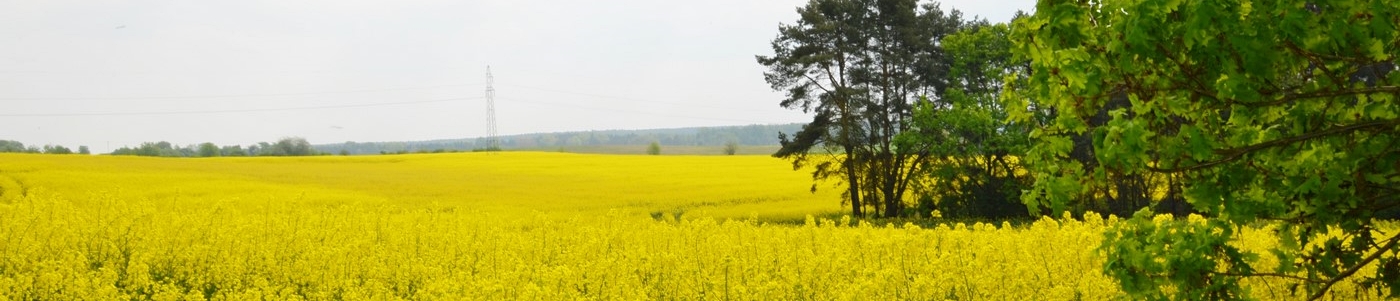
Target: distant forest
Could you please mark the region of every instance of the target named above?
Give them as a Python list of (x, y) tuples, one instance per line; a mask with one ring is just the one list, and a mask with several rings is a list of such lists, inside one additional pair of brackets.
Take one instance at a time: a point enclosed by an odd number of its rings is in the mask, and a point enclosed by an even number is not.
[(80, 146), (76, 152), (64, 146), (58, 145), (45, 145), (41, 147), (34, 145), (26, 146), (22, 143), (18, 141), (8, 140), (0, 140), (0, 153), (32, 153), (55, 154), (90, 154), (88, 146)]
[[(680, 128), (666, 129), (587, 131), (512, 135), (499, 137), (499, 147), (504, 150), (548, 150), (577, 147), (643, 146), (655, 143), (661, 146), (778, 146), (780, 133), (792, 134), (802, 129), (802, 124), (789, 124)], [(475, 138), (396, 142), (350, 142), (314, 145), (299, 137), (287, 137), (274, 142), (262, 142), (245, 146), (236, 145), (220, 146), (209, 142), (182, 146), (164, 141), (143, 143), (138, 146), (116, 148), (109, 154), (162, 157), (274, 156), (351, 155), (473, 151), (487, 150), (491, 145), (486, 138)], [(0, 140), (0, 152), (59, 154), (90, 154), (88, 146), (80, 146), (76, 151), (60, 145), (26, 145), (18, 141)], [(767, 152), (766, 148), (745, 148), (745, 153)]]
[[(508, 150), (550, 149), (573, 146), (600, 146), (645, 145), (655, 142), (663, 146), (721, 146), (732, 142), (741, 145), (755, 145), (770, 146), (779, 144), (778, 132), (793, 134), (801, 129), (802, 123), (790, 124), (707, 127), (637, 130), (613, 130), (545, 133), (499, 136), (499, 147)], [(485, 149), (491, 145), (486, 138), (468, 138), (419, 141), (395, 142), (352, 142), (311, 145), (317, 152), (337, 154), (347, 153), (352, 155), (369, 154), (404, 153), (438, 151), (464, 151)]]

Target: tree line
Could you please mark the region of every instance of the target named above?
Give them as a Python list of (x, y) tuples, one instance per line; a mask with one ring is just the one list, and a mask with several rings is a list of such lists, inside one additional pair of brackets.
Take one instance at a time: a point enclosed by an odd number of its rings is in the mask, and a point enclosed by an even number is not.
[[(638, 130), (609, 130), (527, 134), (499, 136), (499, 147), (506, 149), (549, 149), (572, 146), (646, 146), (653, 142), (673, 146), (726, 146), (732, 143), (736, 145), (775, 145), (779, 143), (775, 137), (777, 133), (799, 129), (801, 124), (778, 124), (774, 125), (754, 125)], [(342, 151), (353, 155), (482, 150), (491, 144), (484, 138), (395, 142), (352, 142), (312, 145), (318, 151), (337, 153)]]
[(244, 147), (239, 145), (220, 146), (213, 143), (207, 142), (196, 145), (179, 146), (165, 141), (155, 142), (147, 142), (135, 147), (122, 147), (113, 151), (111, 155), (125, 155), (159, 157), (210, 157), (233, 156), (300, 156), (327, 155), (331, 154), (314, 150), (306, 139), (297, 137), (287, 137), (274, 142), (261, 142)]
[[(1105, 269), (1135, 299), (1249, 299), (1238, 283), (1251, 278), (1282, 279), (1314, 300), (1323, 297), (1334, 283), (1353, 280), (1400, 297), (1400, 236), (1378, 224), (1381, 219), (1400, 215), (1400, 77), (1395, 59), (1400, 53), (1400, 2), (1379, 0), (1269, 2), (1184, 0), (1165, 2), (1118, 0), (1061, 1), (1041, 0), (1034, 15), (1019, 13), (1010, 24), (993, 24), (915, 0), (813, 0), (799, 8), (796, 23), (780, 25), (770, 55), (756, 56), (772, 89), (787, 93), (779, 105), (812, 114), (812, 120), (797, 131), (779, 136), (783, 148), (773, 155), (791, 160), (796, 168), (811, 168), (815, 183), (835, 182), (845, 190), (842, 198), (852, 215), (907, 216), (934, 210), (957, 216), (992, 217), (1097, 213), (1132, 217), (1108, 232), (1102, 249), (1108, 257)], [(1241, 228), (1267, 224), (1277, 237), (1276, 265), (1261, 266), (1257, 257), (1230, 244)], [(1200, 214), (1200, 219), (1174, 221), (1154, 219), (1155, 213)]]
[(22, 143), (18, 141), (8, 140), (0, 140), (0, 153), (24, 153), (47, 154), (90, 154), (91, 152), (87, 146), (79, 146), (77, 151), (61, 145), (48, 145), (40, 146), (34, 145), (26, 146)]

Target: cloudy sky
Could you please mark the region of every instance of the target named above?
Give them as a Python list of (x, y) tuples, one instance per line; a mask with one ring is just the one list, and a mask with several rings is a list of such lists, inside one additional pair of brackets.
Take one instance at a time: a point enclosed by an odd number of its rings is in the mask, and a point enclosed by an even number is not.
[[(0, 0), (0, 138), (38, 145), (90, 146), (96, 153), (161, 139), (182, 145), (208, 142), (245, 145), (295, 135), (317, 143), (420, 140), (486, 136), (486, 76), (488, 64), (494, 77), (499, 134), (540, 132), (786, 123), (807, 121), (803, 114), (778, 107), (782, 94), (770, 90), (753, 55), (770, 54), (769, 44), (780, 23), (792, 23), (803, 0), (601, 1), (297, 1), (277, 0), (181, 1)], [(1017, 10), (1033, 10), (1033, 0), (989, 1), (944, 1), (942, 6), (1003, 23)]]

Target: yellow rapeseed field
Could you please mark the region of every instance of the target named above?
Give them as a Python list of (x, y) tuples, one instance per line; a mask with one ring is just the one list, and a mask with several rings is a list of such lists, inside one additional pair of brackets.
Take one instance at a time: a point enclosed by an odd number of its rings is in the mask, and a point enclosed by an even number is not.
[(124, 200), (141, 200), (202, 208), (216, 203), (240, 207), (368, 204), (412, 208), (427, 206), (514, 213), (555, 212), (598, 214), (613, 210), (684, 212), (722, 217), (785, 217), (800, 219), (807, 214), (835, 212), (842, 208), (831, 201), (837, 191), (821, 188), (818, 195), (810, 193), (810, 176), (805, 173), (792, 171), (787, 162), (763, 156), (640, 156), (505, 152), (342, 157), (220, 158), (183, 159), (98, 156), (47, 156), (0, 154), (0, 189), (6, 189), (5, 197), (14, 198), (20, 185), (28, 189), (41, 189), (80, 204), (95, 195)]
[[(783, 161), (763, 156), (634, 156), (507, 152), (487, 153), (338, 157), (169, 159), (159, 158), (0, 154), (0, 300), (573, 300), (969, 300), (1099, 300), (1125, 297), (1100, 271), (1104, 258), (1095, 248), (1115, 219), (1041, 219), (1028, 226), (947, 224), (930, 228), (809, 217), (841, 212), (835, 188), (809, 192), (810, 178)], [(1285, 286), (1266, 282), (1250, 282), (1256, 297), (1293, 298)], [(1265, 250), (1273, 244), (1266, 230), (1249, 230), (1241, 243), (1252, 250)], [(1363, 300), (1375, 294), (1344, 283), (1333, 296)], [(805, 216), (807, 222), (796, 225), (759, 222)]]

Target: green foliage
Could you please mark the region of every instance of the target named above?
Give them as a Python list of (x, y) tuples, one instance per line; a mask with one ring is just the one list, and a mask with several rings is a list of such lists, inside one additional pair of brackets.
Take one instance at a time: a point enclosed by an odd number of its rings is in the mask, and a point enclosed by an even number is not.
[(772, 43), (773, 56), (758, 56), (756, 61), (768, 68), (764, 79), (776, 90), (786, 92), (787, 96), (779, 105), (813, 114), (813, 120), (791, 138), (780, 134), (782, 149), (774, 155), (794, 161), (794, 168), (812, 167), (814, 181), (835, 180), (844, 183), (847, 189), (844, 195), (855, 216), (861, 216), (867, 208), (887, 217), (901, 216), (906, 205), (904, 198), (912, 179), (911, 174), (920, 167), (927, 155), (922, 146), (898, 147), (895, 137), (909, 128), (915, 102), (923, 95), (938, 100), (948, 85), (947, 60), (937, 43), (941, 38), (958, 30), (963, 24), (961, 14), (955, 10), (946, 13), (935, 4), (921, 5), (915, 0), (815, 0), (798, 9), (800, 17), (796, 23), (780, 25), (778, 35)]
[(734, 155), (737, 153), (738, 149), (738, 142), (733, 140), (731, 140), (727, 142), (726, 141), (725, 146), (723, 151), (725, 155)]
[[(1076, 2), (1040, 1), (1035, 16), (1017, 22), (1012, 31), (1016, 54), (1032, 60), (1030, 81), (1020, 91), (1018, 108), (1049, 107), (1056, 113), (1053, 121), (1031, 132), (1036, 144), (1025, 157), (1036, 181), (1023, 200), (1028, 206), (1068, 211), (1119, 192), (1107, 179), (1116, 175), (1156, 175), (1179, 179), (1186, 200), (1209, 217), (1210, 232), (1185, 224), (1170, 230), (1150, 229), (1136, 223), (1105, 241), (1111, 267), (1141, 273), (1118, 273), (1124, 289), (1136, 295), (1191, 299), (1248, 297), (1233, 288), (1236, 277), (1273, 277), (1291, 280), (1315, 298), (1321, 298), (1333, 284), (1351, 278), (1400, 293), (1400, 266), (1395, 257), (1400, 236), (1376, 237), (1374, 219), (1400, 205), (1400, 72), (1393, 72), (1400, 49), (1400, 2), (1383, 0), (1326, 2), (1174, 1), (1101, 0)], [(1271, 272), (1255, 272), (1253, 255), (1217, 247), (1234, 237), (1229, 228), (1263, 219), (1279, 224), (1278, 239), (1287, 243), (1274, 253), (1282, 263)], [(1069, 160), (1075, 137), (1086, 135), (1092, 139), (1093, 162)], [(1361, 265), (1376, 264), (1376, 274), (1358, 275)], [(1029, 120), (1031, 114), (1013, 113), (1010, 120)], [(1110, 105), (1116, 100), (1126, 100), (1128, 105)], [(1324, 236), (1331, 229), (1341, 235)], [(1172, 247), (1145, 247), (1154, 243)]]
[(216, 157), (221, 155), (221, 151), (219, 147), (211, 142), (206, 142), (199, 145), (198, 150), (198, 157)]
[(135, 148), (122, 147), (115, 150), (110, 154), (117, 155), (130, 155), (139, 156), (162, 157), (185, 157), (187, 153), (193, 153), (193, 150), (177, 147), (170, 143), (165, 141), (158, 142), (146, 142)]
[(279, 141), (265, 149), (265, 153), (259, 155), (282, 156), (306, 156), (320, 154), (312, 149), (310, 144), (306, 139), (298, 137), (288, 137), (277, 140)]
[(1252, 273), (1251, 267), (1245, 261), (1257, 259), (1257, 255), (1245, 253), (1230, 243), (1233, 235), (1233, 226), (1224, 221), (1216, 219), (1207, 220), (1194, 216), (1190, 219), (1173, 220), (1165, 215), (1163, 219), (1154, 219), (1150, 210), (1143, 209), (1121, 224), (1109, 229), (1105, 235), (1105, 244), (1101, 249), (1109, 259), (1103, 267), (1106, 274), (1119, 280), (1121, 287), (1136, 299), (1217, 300), (1226, 299), (1240, 299), (1246, 296), (1239, 286), (1240, 276)]
[(925, 184), (916, 191), (923, 199), (920, 204), (927, 212), (935, 209), (955, 217), (973, 216), (999, 218), (1028, 216), (1027, 208), (1018, 204), (1019, 194), (1030, 185), (1030, 176), (1022, 172), (1019, 161), (1029, 143), (1029, 122), (1007, 121), (1007, 111), (999, 99), (1005, 81), (1023, 81), (1026, 62), (1013, 60), (1010, 51), (1009, 26), (1005, 24), (989, 24), (978, 22), (960, 32), (943, 38), (942, 43), (946, 55), (951, 58), (950, 70), (951, 84), (941, 104), (926, 100), (917, 105), (911, 120), (911, 130), (900, 134), (898, 141), (901, 147), (924, 147), (929, 150), (930, 159), (921, 172)]
[(123, 147), (113, 150), (112, 155), (126, 155), (160, 157), (206, 157), (229, 156), (300, 156), (321, 155), (324, 154), (312, 149), (310, 143), (303, 138), (284, 138), (275, 143), (261, 142), (250, 146), (246, 149), (237, 145), (219, 147), (212, 143), (204, 143), (197, 145), (177, 146), (165, 141), (155, 142), (146, 142), (135, 148)]
[(17, 141), (9, 140), (0, 140), (0, 153), (21, 153), (26, 152), (26, 148), (23, 143)]
[(91, 152), (88, 146), (82, 145), (78, 147), (78, 153), (86, 155), (91, 154)]
[(661, 153), (661, 148), (659, 143), (657, 142), (651, 142), (648, 146), (646, 152), (649, 155), (660, 155)]
[(43, 154), (73, 154), (72, 150), (66, 147), (59, 145), (45, 145), (43, 148)]
[(230, 146), (224, 146), (220, 148), (220, 152), (221, 156), (248, 156), (248, 153), (241, 146), (237, 145), (232, 145)]

